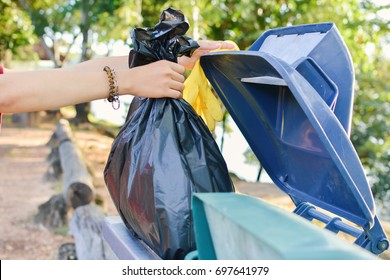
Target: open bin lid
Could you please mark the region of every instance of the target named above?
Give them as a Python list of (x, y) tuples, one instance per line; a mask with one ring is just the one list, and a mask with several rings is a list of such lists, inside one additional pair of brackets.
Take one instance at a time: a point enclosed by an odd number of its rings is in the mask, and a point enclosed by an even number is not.
[(353, 69), (348, 50), (333, 23), (287, 27), (268, 31), (256, 41), (248, 51), (239, 51), (211, 53), (201, 57), (201, 65), (207, 77), (266, 171), (277, 186), (291, 197), (296, 205), (307, 202), (348, 220), (362, 227), (368, 233), (374, 226), (379, 228), (379, 241), (387, 240), (376, 216), (374, 200), (362, 166), (357, 154), (349, 138), (353, 98)]

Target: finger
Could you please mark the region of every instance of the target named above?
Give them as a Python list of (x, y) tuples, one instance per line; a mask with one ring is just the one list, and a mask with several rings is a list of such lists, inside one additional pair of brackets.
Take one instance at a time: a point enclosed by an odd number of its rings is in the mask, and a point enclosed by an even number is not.
[(175, 90), (171, 89), (167, 92), (167, 97), (171, 97), (172, 98), (178, 99), (182, 98), (182, 92), (180, 91)]
[(221, 49), (234, 49), (236, 48), (235, 44), (229, 42), (223, 41), (221, 43)]
[(212, 50), (217, 49), (221, 47), (221, 42), (217, 41), (204, 40), (200, 40), (196, 42), (198, 43), (200, 49), (207, 50)]
[(173, 62), (169, 65), (171, 65), (171, 69), (176, 72), (180, 74), (184, 74), (185, 70), (185, 67), (177, 63), (173, 63)]
[(171, 76), (172, 80), (182, 83), (184, 83), (185, 79), (184, 75), (180, 74), (176, 72), (172, 72)]
[(191, 59), (190, 57), (184, 56), (180, 56), (182, 57), (178, 57), (178, 63), (183, 66), (184, 65), (186, 65), (190, 63)]
[(232, 43), (227, 41), (217, 41), (203, 40), (199, 40), (198, 43), (200, 47), (198, 50), (206, 50), (225, 49), (234, 49), (236, 48), (235, 44)]
[(185, 87), (184, 83), (175, 81), (172, 81), (170, 84), (170, 89), (182, 92), (183, 91)]
[(210, 50), (198, 50), (200, 49), (197, 50), (193, 53), (192, 58), (196, 57), (197, 58), (198, 58), (205, 54), (210, 52)]

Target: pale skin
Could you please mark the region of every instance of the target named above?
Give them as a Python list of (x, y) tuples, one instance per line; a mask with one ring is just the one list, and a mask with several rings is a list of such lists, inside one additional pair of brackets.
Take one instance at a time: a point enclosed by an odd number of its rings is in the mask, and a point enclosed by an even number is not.
[(110, 57), (92, 60), (66, 68), (38, 71), (18, 72), (5, 69), (5, 75), (0, 75), (0, 113), (9, 113), (28, 112), (55, 109), (62, 107), (91, 101), (108, 97), (108, 81), (107, 76), (103, 69), (106, 65), (114, 69), (117, 76), (119, 95), (130, 94), (134, 96), (156, 98), (168, 97), (177, 99), (182, 97), (182, 92), (184, 88), (184, 75), (185, 69), (191, 69), (199, 57), (208, 52), (219, 48), (226, 49), (231, 49), (235, 47), (227, 42), (203, 40), (198, 41), (199, 47), (191, 57), (179, 57), (179, 64), (166, 61), (160, 61), (146, 65), (129, 69), (127, 56)]

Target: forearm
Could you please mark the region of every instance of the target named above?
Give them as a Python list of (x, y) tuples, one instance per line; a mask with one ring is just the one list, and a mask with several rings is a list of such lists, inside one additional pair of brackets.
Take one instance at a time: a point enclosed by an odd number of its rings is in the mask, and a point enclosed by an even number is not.
[(105, 66), (109, 66), (117, 71), (121, 70), (125, 70), (129, 68), (128, 65), (128, 56), (116, 56), (114, 57), (105, 57), (91, 60), (80, 63), (70, 67), (64, 67), (63, 70), (70, 71), (68, 70), (75, 71), (102, 71)]
[[(5, 113), (12, 113), (53, 109), (59, 108), (65, 106), (77, 104), (105, 98), (109, 97), (109, 84), (107, 75), (102, 69), (94, 70), (90, 70), (101, 66), (96, 64), (90, 65), (82, 71), (70, 71), (62, 69), (55, 69), (43, 71), (17, 72), (1, 75), (0, 80), (0, 112)], [(137, 96), (155, 98), (167, 97), (174, 98), (180, 98), (182, 90), (184, 89), (184, 67), (167, 61), (160, 61), (145, 66), (122, 70), (115, 70), (119, 95), (130, 94)]]
[(93, 71), (82, 73), (75, 71), (64, 71), (60, 70), (55, 70), (24, 72), (10, 72), (0, 77), (0, 112), (9, 113), (54, 109), (70, 105), (86, 102), (97, 99), (107, 97), (108, 93), (108, 87), (106, 74), (102, 71)]

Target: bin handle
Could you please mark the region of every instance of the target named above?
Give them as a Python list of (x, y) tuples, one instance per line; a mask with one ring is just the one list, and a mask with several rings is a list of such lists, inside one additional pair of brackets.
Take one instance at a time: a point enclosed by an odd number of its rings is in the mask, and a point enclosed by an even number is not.
[(242, 78), (241, 81), (241, 82), (246, 83), (263, 84), (268, 85), (283, 86), (287, 86), (287, 84), (283, 79), (271, 76), (261, 76), (257, 77)]

